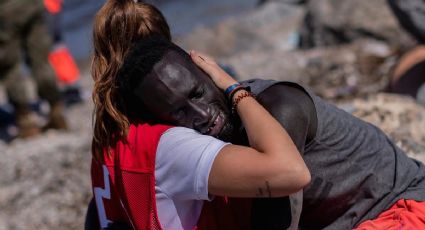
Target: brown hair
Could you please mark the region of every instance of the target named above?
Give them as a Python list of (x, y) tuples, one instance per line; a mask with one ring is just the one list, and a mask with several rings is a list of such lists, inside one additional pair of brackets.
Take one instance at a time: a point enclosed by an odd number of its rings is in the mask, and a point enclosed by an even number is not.
[(92, 75), (94, 82), (94, 86), (92, 95), (94, 104), (94, 131), (92, 147), (92, 152), (95, 157), (99, 157), (103, 152), (104, 149), (109, 149), (114, 146), (118, 140), (125, 140), (130, 125), (130, 121), (126, 110), (126, 106), (117, 86), (117, 75), (124, 61), (125, 57), (135, 42), (143, 38), (156, 34), (164, 37), (168, 40), (171, 40), (169, 27), (164, 17), (158, 9), (151, 5), (146, 3), (136, 2), (132, 0), (108, 0), (96, 15), (94, 22), (93, 36), (94, 50), (94, 54), (92, 62)]

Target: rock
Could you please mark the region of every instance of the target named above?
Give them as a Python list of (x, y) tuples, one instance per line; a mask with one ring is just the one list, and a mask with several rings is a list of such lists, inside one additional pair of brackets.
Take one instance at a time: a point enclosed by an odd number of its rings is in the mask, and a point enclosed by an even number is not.
[(396, 19), (385, 0), (347, 0), (343, 1), (339, 0), (313, 0), (307, 4), (307, 11), (303, 26), (301, 30), (301, 47), (305, 48), (309, 48), (321, 46), (326, 46), (350, 42), (360, 38), (372, 38), (381, 41), (389, 42), (392, 45), (402, 45), (408, 41), (411, 41), (404, 31), (400, 28)]
[(352, 114), (377, 126), (390, 136), (397, 144), (401, 148), (410, 156), (415, 158), (425, 163), (425, 133), (422, 128), (425, 127), (425, 107), (420, 105), (414, 99), (410, 97), (393, 94), (380, 93), (375, 95), (370, 95), (364, 98), (358, 98), (351, 101), (352, 110)]
[[(276, 2), (271, 2), (251, 13), (236, 19), (227, 20), (211, 28), (200, 28), (187, 36), (179, 38), (178, 42), (189, 49), (193, 49), (210, 54), (220, 62), (233, 68), (236, 72), (239, 80), (244, 80), (252, 78), (262, 78), (295, 81), (311, 87), (317, 94), (328, 99), (348, 98), (386, 90), (389, 80), (390, 72), (399, 54), (399, 50), (386, 42), (373, 39), (357, 39), (351, 44), (344, 44), (326, 47), (318, 47), (308, 50), (295, 50), (290, 44), (296, 44), (296, 31), (304, 14), (302, 7), (296, 7)], [(398, 29), (394, 20), (392, 25)], [(362, 24), (353, 19), (353, 23)], [(369, 27), (373, 30), (377, 25)], [(345, 15), (338, 15), (342, 18)], [(344, 27), (337, 23), (339, 27)]]
[[(83, 229), (87, 205), (92, 196), (90, 179), (91, 143), (92, 134), (91, 117), (92, 110), (91, 101), (87, 101), (68, 109), (66, 114), (71, 130), (67, 132), (49, 131), (39, 136), (28, 139), (16, 139), (11, 144), (6, 144), (0, 141), (0, 151), (1, 155), (0, 162), (1, 173), (0, 182), (0, 229), (14, 229), (18, 230), (35, 229)], [(90, 81), (90, 77), (86, 75), (83, 79), (83, 84)], [(86, 89), (91, 88), (86, 84)]]
[(385, 43), (372, 40), (359, 40), (352, 44), (317, 48), (309, 50), (296, 50), (288, 52), (278, 50), (268, 51), (249, 51), (227, 58), (221, 59), (221, 61), (234, 67), (239, 76), (243, 80), (254, 78), (260, 78), (292, 81), (297, 82), (310, 87), (319, 95), (327, 99), (332, 99), (351, 98), (357, 96), (365, 95), (385, 90), (389, 81), (389, 73), (395, 62), (391, 48)]
[(249, 50), (289, 50), (294, 48), (298, 45), (296, 31), (300, 24), (303, 17), (303, 8), (276, 2), (270, 2), (260, 7), (255, 11), (237, 18), (232, 18), (220, 23), (212, 28), (199, 28), (188, 35), (176, 39), (176, 42), (185, 48), (197, 50), (218, 58), (231, 56), (237, 53)]
[(258, 5), (264, 4), (268, 2), (278, 2), (288, 4), (303, 4), (307, 2), (307, 0), (259, 0), (258, 4), (260, 4)]

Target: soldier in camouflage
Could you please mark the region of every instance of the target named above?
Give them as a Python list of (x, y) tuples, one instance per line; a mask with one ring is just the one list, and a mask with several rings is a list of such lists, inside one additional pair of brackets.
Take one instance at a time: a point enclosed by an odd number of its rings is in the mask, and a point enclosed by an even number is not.
[(15, 108), (17, 125), (19, 129), (19, 135), (23, 137), (31, 136), (39, 133), (42, 129), (33, 118), (29, 105), (30, 101), (26, 86), (21, 82), (22, 74), (21, 63), (25, 62), (30, 69), (30, 71), (36, 82), (39, 96), (50, 104), (50, 111), (48, 123), (44, 128), (66, 129), (67, 125), (63, 115), (63, 106), (61, 102), (59, 90), (56, 82), (56, 78), (52, 69), (48, 62), (48, 53), (51, 45), (51, 41), (44, 20), (44, 11), (42, 1), (18, 0), (0, 0), (0, 81), (5, 87), (9, 100)]

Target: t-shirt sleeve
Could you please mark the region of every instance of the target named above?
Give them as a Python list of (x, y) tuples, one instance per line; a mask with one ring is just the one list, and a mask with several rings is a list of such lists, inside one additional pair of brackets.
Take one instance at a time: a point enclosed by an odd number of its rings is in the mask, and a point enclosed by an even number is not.
[(209, 200), (208, 191), (208, 178), (214, 160), (218, 153), (227, 143), (210, 136), (203, 135), (191, 129), (180, 127), (176, 127), (168, 130), (161, 136), (158, 146), (156, 156), (155, 170), (156, 186), (170, 198), (194, 200)]

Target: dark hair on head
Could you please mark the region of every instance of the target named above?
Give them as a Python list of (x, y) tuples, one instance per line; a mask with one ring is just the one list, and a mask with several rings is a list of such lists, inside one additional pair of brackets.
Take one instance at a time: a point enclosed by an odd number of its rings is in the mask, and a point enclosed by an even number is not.
[(119, 72), (117, 80), (118, 85), (122, 94), (126, 94), (130, 98), (134, 97), (133, 91), (140, 83), (152, 70), (157, 63), (170, 51), (174, 51), (181, 55), (185, 60), (190, 60), (190, 56), (182, 49), (178, 46), (160, 36), (156, 36), (154, 35), (140, 40), (136, 42), (131, 50), (126, 57), (123, 65)]
[(94, 130), (92, 148), (92, 152), (95, 156), (99, 156), (106, 149), (108, 150), (115, 145), (118, 140), (125, 140), (130, 123), (123, 105), (123, 99), (118, 90), (116, 83), (117, 74), (123, 63), (125, 57), (134, 43), (139, 40), (152, 35), (162, 36), (165, 40), (171, 40), (169, 27), (164, 17), (159, 10), (150, 4), (128, 0), (108, 0), (99, 11), (96, 15), (93, 27), (93, 35), (94, 53), (92, 63), (92, 75), (94, 82), (94, 86), (92, 95), (94, 104)]

